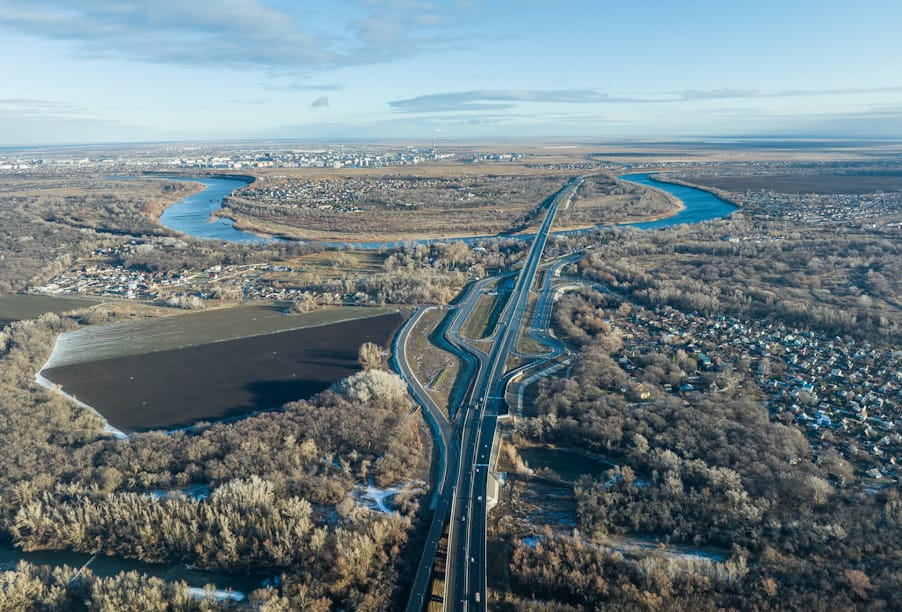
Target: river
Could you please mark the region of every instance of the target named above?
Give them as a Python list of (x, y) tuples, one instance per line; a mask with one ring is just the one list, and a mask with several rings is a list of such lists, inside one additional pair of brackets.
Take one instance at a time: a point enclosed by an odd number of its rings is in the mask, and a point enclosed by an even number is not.
[(169, 582), (185, 581), (191, 587), (202, 588), (208, 584), (215, 585), (217, 590), (231, 590), (235, 592), (245, 594), (263, 586), (263, 582), (273, 577), (261, 574), (249, 575), (203, 570), (176, 563), (148, 563), (116, 556), (94, 555), (69, 551), (45, 551), (25, 552), (8, 543), (0, 543), (0, 571), (13, 570), (19, 561), (26, 561), (36, 565), (45, 565), (56, 567), (66, 565), (79, 568), (90, 562), (89, 567), (96, 576), (114, 576), (121, 572), (136, 571)]
[[(236, 229), (230, 219), (216, 217), (215, 213), (222, 208), (224, 198), (248, 184), (247, 180), (219, 178), (182, 178), (177, 179), (200, 182), (208, 187), (204, 190), (180, 200), (166, 209), (160, 218), (163, 225), (171, 229), (198, 238), (240, 243), (263, 243), (273, 239), (259, 236)], [(651, 178), (654, 173), (632, 173), (619, 176), (619, 179), (667, 192), (680, 200), (685, 207), (676, 214), (662, 219), (623, 225), (644, 230), (663, 228), (683, 224), (691, 224), (726, 217), (737, 210), (736, 206), (706, 191), (682, 185), (658, 181)], [(330, 242), (323, 244), (327, 247), (371, 250), (400, 247), (405, 244), (444, 241), (448, 239), (349, 243)], [(456, 239), (470, 243), (491, 238), (491, 236)]]
[(652, 221), (628, 224), (627, 226), (644, 230), (661, 228), (684, 224), (692, 224), (728, 216), (737, 210), (736, 206), (704, 190), (677, 184), (658, 181), (651, 178), (655, 173), (635, 173), (618, 176), (620, 180), (631, 182), (663, 191), (676, 197), (683, 203), (684, 208), (674, 215), (661, 219)]
[(264, 243), (267, 239), (235, 228), (231, 219), (213, 216), (222, 208), (224, 198), (248, 184), (247, 180), (227, 178), (188, 178), (178, 177), (179, 180), (198, 182), (206, 186), (206, 189), (185, 198), (166, 208), (160, 218), (161, 223), (168, 228), (202, 239), (217, 240), (239, 243)]
[[(207, 186), (204, 190), (180, 200), (165, 210), (160, 219), (166, 227), (198, 238), (239, 243), (263, 243), (270, 240), (235, 228), (231, 220), (215, 217), (215, 213), (221, 208), (225, 197), (247, 184), (247, 180), (219, 178), (182, 178), (177, 179), (195, 181)], [(676, 214), (663, 219), (625, 225), (645, 230), (702, 222), (724, 217), (735, 211), (737, 207), (705, 191), (681, 185), (656, 181), (651, 178), (652, 173), (625, 174), (617, 178), (667, 192), (681, 200), (685, 207)], [(194, 587), (213, 582), (218, 588), (229, 588), (246, 592), (260, 585), (261, 576), (246, 576), (189, 569), (180, 564), (152, 564), (115, 557), (98, 556), (91, 563), (91, 568), (100, 575), (111, 575), (124, 570), (137, 570), (169, 581), (184, 580)], [(90, 555), (71, 552), (50, 552), (24, 553), (8, 544), (0, 544), (0, 569), (8, 569), (21, 559), (41, 564), (82, 566), (91, 559)], [(330, 243), (326, 246), (344, 246), (366, 249), (399, 246), (410, 242), (369, 242), (350, 244)], [(489, 237), (462, 239), (471, 242)]]

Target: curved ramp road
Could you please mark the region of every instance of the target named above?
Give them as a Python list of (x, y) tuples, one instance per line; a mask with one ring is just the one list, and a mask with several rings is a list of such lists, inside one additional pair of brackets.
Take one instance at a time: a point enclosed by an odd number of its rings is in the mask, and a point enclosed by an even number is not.
[(499, 413), (503, 407), (506, 363), (515, 346), (528, 304), (528, 299), (549, 233), (560, 203), (569, 197), (582, 181), (582, 177), (571, 180), (553, 199), (519, 274), (513, 291), (498, 321), (496, 334), (484, 366), (479, 369), (472, 391), (471, 408), (464, 411), (461, 429), (461, 450), (457, 482), (452, 506), (445, 580), (445, 607), (456, 610), (486, 610), (486, 504), (490, 457)]
[[(570, 181), (552, 201), (517, 279), (514, 289), (490, 339), (491, 345), (487, 352), (471, 345), (461, 336), (461, 330), (472, 313), (485, 285), (492, 279), (484, 279), (467, 290), (446, 333), (447, 341), (476, 366), (462, 405), (449, 407), (457, 425), (449, 439), (450, 423), (439, 427), (439, 444), (445, 451), (433, 501), (435, 510), (426, 545), (407, 607), (408, 612), (420, 612), (427, 601), (438, 538), (448, 524), (448, 551), (445, 575), (444, 609), (461, 610), (486, 610), (486, 494), (489, 475), (489, 463), (499, 411), (503, 408), (504, 387), (512, 373), (505, 370), (508, 357), (516, 352), (516, 344), (527, 306), (529, 295), (558, 206), (576, 190), (584, 176)], [(705, 191), (651, 180), (647, 174), (619, 177), (677, 195), (687, 207), (673, 218), (644, 223), (629, 224), (640, 229), (651, 229), (684, 223), (694, 223), (724, 217), (736, 210), (734, 206)], [(541, 360), (555, 357), (564, 348), (540, 332), (539, 327), (547, 328), (552, 306), (551, 274), (571, 258), (566, 258), (550, 268), (537, 300), (530, 334), (552, 348)], [(416, 390), (415, 378), (406, 363), (406, 357), (402, 350), (396, 366), (411, 385), (411, 389), (429, 414), (434, 411)]]

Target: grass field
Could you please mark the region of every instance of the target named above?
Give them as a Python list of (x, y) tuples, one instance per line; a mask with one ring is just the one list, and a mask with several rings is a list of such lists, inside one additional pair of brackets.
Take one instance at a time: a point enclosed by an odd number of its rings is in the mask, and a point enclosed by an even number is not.
[[(520, 332), (517, 339), (516, 350), (526, 354), (541, 355), (548, 353), (548, 347), (532, 338), (529, 333), (529, 329), (533, 319), (536, 300), (536, 296), (531, 293), (528, 300), (528, 304), (524, 320), (526, 323)], [(543, 279), (539, 278), (536, 286), (541, 286)]]
[(481, 295), (471, 317), (467, 321), (462, 330), (464, 337), (473, 340), (485, 339), (491, 336), (510, 295), (509, 291), (504, 290), (492, 295)]
[(14, 321), (35, 318), (48, 312), (61, 313), (97, 304), (97, 300), (89, 298), (66, 298), (38, 295), (14, 294), (0, 295), (0, 328)]
[(374, 317), (398, 312), (392, 308), (351, 307), (325, 309), (307, 313), (285, 314), (284, 308), (270, 305), (253, 305), (193, 312), (160, 318), (127, 321), (106, 325), (89, 326), (62, 335), (47, 367), (56, 367), (97, 360), (129, 356), (201, 345), (302, 328), (329, 324), (353, 319)]
[(457, 356), (437, 346), (430, 339), (430, 335), (446, 315), (446, 310), (437, 308), (427, 311), (422, 315), (409, 339), (408, 346), (408, 357), (411, 361), (415, 372), (419, 380), (423, 382), (429, 394), (437, 404), (447, 410), (450, 394), (456, 381), (460, 367), (460, 362)]
[(360, 344), (369, 341), (385, 346), (400, 324), (402, 315), (396, 313), (206, 344), (197, 346), (96, 360), (44, 369), (43, 375), (62, 387), (63, 391), (92, 406), (116, 428), (129, 432), (185, 427), (200, 421), (238, 417), (252, 412), (277, 408), (289, 401), (308, 398), (358, 370), (357, 353)]

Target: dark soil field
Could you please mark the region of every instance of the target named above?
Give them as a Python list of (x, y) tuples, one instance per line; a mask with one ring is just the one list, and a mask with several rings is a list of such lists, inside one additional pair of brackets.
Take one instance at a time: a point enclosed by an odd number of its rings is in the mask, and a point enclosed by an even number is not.
[(683, 179), (688, 182), (705, 187), (714, 187), (727, 191), (735, 192), (763, 190), (791, 194), (807, 193), (822, 194), (864, 194), (878, 192), (902, 191), (902, 171), (888, 171), (871, 173), (808, 175), (781, 175), (767, 176), (761, 175), (737, 176), (697, 177)]
[(401, 315), (397, 313), (204, 345), (49, 368), (42, 373), (69, 394), (95, 408), (115, 427), (127, 432), (181, 428), (201, 421), (233, 418), (257, 411), (277, 408), (289, 401), (308, 398), (360, 369), (357, 361), (358, 347), (367, 340), (385, 347), (401, 323)]
[(35, 318), (47, 312), (61, 313), (86, 307), (95, 304), (98, 300), (86, 298), (64, 298), (40, 295), (10, 294), (0, 296), (0, 328), (16, 320), (29, 319)]

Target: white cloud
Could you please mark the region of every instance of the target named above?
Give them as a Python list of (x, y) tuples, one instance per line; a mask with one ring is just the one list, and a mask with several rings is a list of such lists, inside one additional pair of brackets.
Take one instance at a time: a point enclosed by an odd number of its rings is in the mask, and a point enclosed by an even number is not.
[(58, 101), (22, 98), (0, 98), (0, 114), (13, 115), (20, 117), (43, 117), (54, 116), (71, 117), (84, 115), (87, 111), (75, 105)]
[(500, 110), (515, 107), (517, 102), (578, 103), (607, 102), (611, 99), (605, 94), (587, 89), (569, 89), (567, 90), (479, 90), (431, 94), (389, 102), (390, 106), (398, 112), (418, 113), (427, 112), (446, 112)]
[(261, 68), (274, 72), (306, 73), (312, 70), (387, 62), (418, 53), (442, 48), (453, 42), (439, 27), (456, 9), (433, 3), (414, 2), (373, 5), (370, 13), (318, 28), (307, 23), (303, 6), (284, 11), (261, 0), (48, 0), (38, 3), (25, 0), (0, 0), (0, 28), (42, 38), (74, 42), (81, 54), (93, 57), (112, 57), (173, 65), (230, 68)]
[(804, 90), (780, 90), (734, 89), (688, 90), (626, 95), (615, 95), (591, 89), (537, 90), (475, 90), (429, 94), (388, 102), (396, 112), (419, 113), (478, 111), (511, 109), (524, 102), (556, 103), (561, 104), (644, 104), (686, 102), (713, 100), (778, 98), (789, 97), (823, 97), (854, 94), (874, 94), (902, 92), (902, 86), (894, 87)]

